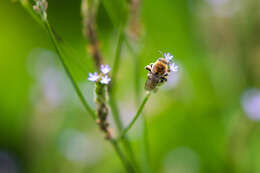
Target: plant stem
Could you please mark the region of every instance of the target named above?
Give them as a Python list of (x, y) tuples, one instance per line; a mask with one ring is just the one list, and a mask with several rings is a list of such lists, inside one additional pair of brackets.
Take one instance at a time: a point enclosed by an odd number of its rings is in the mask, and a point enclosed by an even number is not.
[(144, 99), (139, 107), (137, 112), (135, 116), (128, 126), (123, 130), (119, 138), (119, 140), (123, 138), (130, 129), (134, 124), (138, 118), (140, 116), (143, 109), (149, 98), (151, 94), (151, 92), (147, 91), (146, 95)]
[[(48, 21), (45, 23), (48, 31), (50, 35), (56, 50), (64, 67), (66, 72), (70, 79), (74, 87), (74, 88), (78, 95), (85, 108), (90, 114), (93, 118), (94, 119), (96, 119), (96, 115), (94, 111), (89, 107), (82, 94), (79, 88), (69, 70), (64, 61), (62, 57), (62, 55), (59, 48), (57, 40), (56, 41), (55, 36), (48, 22)], [(132, 167), (128, 162), (123, 153), (119, 147), (117, 141), (116, 141), (112, 139), (110, 140), (109, 140), (114, 148), (120, 159), (123, 163), (127, 171), (128, 172), (130, 173), (134, 172)]]
[(37, 23), (43, 27), (44, 27), (44, 25), (40, 18), (38, 18), (40, 17), (36, 15), (31, 7), (31, 5), (28, 0), (19, 0), (20, 4), (21, 2), (22, 7), (24, 7), (24, 8), (31, 16)]
[(144, 158), (143, 156), (143, 166), (144, 172), (151, 173), (150, 164), (150, 158), (149, 160), (150, 156), (149, 152), (150, 146), (149, 148), (148, 132), (147, 122), (145, 116), (142, 117), (143, 131), (143, 135), (142, 133), (143, 137), (142, 150)]
[(110, 141), (114, 148), (117, 154), (121, 160), (123, 164), (124, 165), (126, 170), (128, 171), (126, 172), (133, 173), (135, 172), (133, 168), (128, 162), (121, 150), (118, 145), (117, 141), (112, 139)]
[(73, 77), (67, 65), (66, 64), (59, 46), (58, 40), (56, 38), (55, 34), (52, 29), (48, 21), (46, 20), (44, 23), (50, 37), (55, 48), (59, 58), (73, 86), (79, 98), (83, 105), (86, 110), (95, 121), (96, 119), (96, 115), (95, 113), (88, 104), (85, 99), (82, 93), (79, 88), (79, 87)]
[[(65, 60), (62, 54), (62, 52), (59, 45), (59, 42), (56, 35), (48, 21), (49, 20), (44, 21), (40, 20), (39, 19), (32, 10), (28, 4), (25, 4), (21, 1), (20, 1), (22, 5), (27, 11), (37, 22), (39, 24), (42, 26), (44, 26), (46, 30), (47, 30), (53, 44), (60, 60), (65, 70), (65, 71), (69, 78), (79, 98), (87, 112), (88, 112), (93, 119), (94, 120), (96, 120), (96, 116), (95, 112), (91, 109), (80, 90), (80, 89), (72, 75), (67, 65), (66, 66)], [(110, 142), (114, 148), (117, 154), (125, 167), (126, 171), (130, 173), (134, 173), (134, 170), (131, 165), (127, 160), (120, 148), (117, 141), (113, 139), (110, 140)]]
[[(112, 73), (112, 82), (109, 89), (110, 92), (109, 93), (110, 98), (109, 102), (114, 120), (115, 120), (116, 125), (119, 132), (120, 133), (122, 132), (123, 126), (122, 122), (120, 118), (119, 110), (118, 109), (117, 102), (115, 101), (114, 90), (116, 82), (115, 83), (116, 75), (117, 75), (121, 57), (122, 45), (123, 45), (124, 37), (122, 27), (120, 27), (119, 32), (119, 37), (117, 45), (114, 63)], [(135, 165), (136, 169), (138, 169), (138, 167), (136, 159), (130, 142), (127, 136), (125, 136), (122, 140), (124, 147), (126, 150), (133, 164)]]
[(135, 87), (134, 85), (135, 91), (135, 96), (136, 104), (139, 104), (140, 100), (140, 73), (139, 64), (140, 64), (138, 56), (135, 52), (133, 48), (132, 48), (130, 43), (129, 42), (129, 41), (125, 35), (125, 42), (126, 46), (133, 55), (133, 59), (135, 66), (134, 73), (135, 83), (134, 81)]
[(112, 70), (112, 78), (111, 82), (109, 86), (109, 94), (110, 98), (109, 102), (111, 107), (113, 117), (115, 121), (117, 127), (120, 132), (123, 127), (120, 118), (119, 112), (117, 104), (115, 100), (115, 95), (114, 91), (116, 83), (116, 80), (115, 80), (117, 76), (119, 66), (122, 48), (123, 38), (122, 29), (120, 26), (119, 32), (119, 36), (117, 45), (116, 50), (114, 62)]
[[(151, 172), (150, 165), (150, 159), (149, 148), (148, 131), (147, 122), (145, 116), (142, 116), (143, 131), (143, 141), (141, 145), (142, 147), (142, 156), (144, 156), (143, 159), (143, 163), (142, 165), (144, 172)], [(135, 65), (135, 72), (134, 70), (135, 76), (135, 82), (136, 104), (139, 105), (140, 99), (140, 77), (139, 79), (140, 73), (139, 64), (139, 59), (137, 54), (131, 46), (128, 39), (125, 36), (125, 42), (127, 47), (132, 54), (134, 63)]]

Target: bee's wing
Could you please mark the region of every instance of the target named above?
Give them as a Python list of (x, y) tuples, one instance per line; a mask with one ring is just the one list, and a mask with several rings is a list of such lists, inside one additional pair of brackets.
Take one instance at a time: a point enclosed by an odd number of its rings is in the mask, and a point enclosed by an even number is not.
[(149, 91), (154, 89), (155, 87), (156, 89), (157, 84), (158, 86), (159, 80), (157, 79), (158, 78), (153, 75), (151, 75), (151, 76), (147, 78), (145, 85), (145, 89)]

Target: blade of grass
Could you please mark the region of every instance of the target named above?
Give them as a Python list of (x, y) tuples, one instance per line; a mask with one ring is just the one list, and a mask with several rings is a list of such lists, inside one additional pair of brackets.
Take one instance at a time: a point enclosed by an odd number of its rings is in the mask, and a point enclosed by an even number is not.
[(91, 117), (95, 120), (97, 119), (95, 112), (93, 111), (86, 101), (82, 93), (79, 88), (79, 87), (73, 77), (67, 65), (66, 64), (65, 59), (64, 59), (58, 43), (58, 39), (57, 41), (55, 34), (52, 29), (48, 21), (47, 21), (45, 22), (44, 23), (46, 28), (53, 44), (55, 48), (59, 58), (65, 70), (65, 71), (69, 78), (78, 96), (84, 107)]
[(127, 171), (127, 172), (132, 173), (134, 173), (135, 172), (133, 168), (128, 162), (123, 153), (119, 147), (117, 141), (115, 140), (110, 140), (110, 142), (113, 146), (116, 152), (124, 165)]
[[(144, 156), (142, 160), (143, 160), (143, 164), (142, 165), (144, 172), (151, 172), (150, 165), (149, 143), (148, 136), (148, 132), (147, 121), (145, 117), (146, 116), (142, 116), (143, 132), (143, 138), (142, 149), (141, 151), (143, 152), (142, 156)], [(137, 54), (131, 46), (128, 39), (126, 37), (125, 39), (125, 43), (130, 52), (133, 54), (133, 59), (135, 66), (135, 76), (134, 74), (135, 80), (135, 88), (136, 104), (138, 105), (140, 101), (140, 80), (139, 75), (140, 77), (139, 59)]]
[(148, 91), (146, 94), (146, 95), (138, 109), (137, 113), (136, 114), (133, 119), (128, 126), (124, 129), (119, 137), (119, 140), (123, 138), (131, 128), (134, 124), (138, 118), (141, 114), (143, 109), (144, 109), (144, 107), (148, 100), (151, 95), (151, 92)]
[[(65, 71), (69, 78), (79, 98), (83, 105), (86, 110), (95, 121), (96, 119), (96, 115), (95, 113), (90, 107), (86, 101), (78, 86), (69, 69), (65, 62), (61, 49), (59, 45), (59, 38), (56, 36), (54, 31), (48, 21), (48, 20), (45, 21), (39, 20), (28, 4), (24, 4), (23, 1), (20, 1), (22, 5), (28, 12), (40, 25), (45, 27), (54, 46), (60, 60), (65, 70)], [(131, 165), (127, 160), (120, 148), (117, 141), (113, 139), (111, 139), (110, 142), (112, 145), (123, 164), (127, 172), (131, 173), (135, 172), (132, 166)]]
[[(117, 128), (119, 131), (120, 134), (123, 128), (123, 127), (118, 108), (117, 103), (115, 100), (114, 91), (116, 83), (116, 79), (119, 68), (121, 54), (124, 38), (123, 30), (122, 25), (119, 30), (119, 36), (116, 51), (114, 63), (112, 70), (112, 82), (110, 86), (109, 93), (110, 98), (109, 103), (111, 108), (112, 114), (116, 124)], [(138, 171), (138, 166), (136, 158), (130, 142), (128, 137), (126, 135), (122, 140), (124, 147), (130, 159), (135, 166), (135, 167)]]
[[(56, 41), (54, 33), (52, 30), (48, 22), (45, 22), (46, 26), (51, 38), (53, 43), (65, 69), (74, 87), (74, 88), (78, 95), (86, 110), (92, 115), (93, 119), (96, 119), (96, 115), (93, 110), (89, 107), (80, 90), (72, 76), (63, 59), (61, 56), (62, 56), (61, 52), (60, 52), (57, 40)], [(117, 141), (116, 141), (112, 139), (111, 138), (110, 142), (114, 148), (117, 154), (125, 167), (126, 171), (130, 173), (134, 172), (134, 170), (127, 160), (123, 153), (119, 147)]]

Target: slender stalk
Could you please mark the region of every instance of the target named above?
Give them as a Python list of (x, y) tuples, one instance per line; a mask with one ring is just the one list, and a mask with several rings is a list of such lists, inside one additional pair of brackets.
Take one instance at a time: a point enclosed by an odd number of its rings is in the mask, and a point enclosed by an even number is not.
[(21, 0), (18, 2), (20, 2), (22, 6), (31, 16), (37, 23), (43, 27), (44, 27), (44, 25), (42, 21), (41, 20), (38, 15), (37, 16), (31, 7), (31, 5), (28, 0)]
[(100, 51), (99, 47), (98, 36), (96, 28), (96, 17), (99, 4), (99, 0), (82, 0), (82, 4), (81, 9), (82, 7), (83, 28), (83, 32), (85, 37), (88, 41), (88, 50), (92, 57), (95, 62), (97, 70), (99, 71), (103, 58)]
[(119, 32), (119, 36), (117, 45), (116, 50), (114, 62), (112, 70), (112, 81), (109, 86), (109, 94), (110, 98), (109, 102), (111, 107), (113, 117), (115, 121), (117, 127), (120, 132), (122, 128), (123, 128), (122, 123), (120, 119), (120, 117), (118, 107), (116, 101), (115, 102), (114, 89), (116, 84), (116, 80), (119, 66), (120, 63), (123, 39), (122, 29), (120, 26)]
[[(78, 95), (85, 108), (90, 114), (95, 119), (96, 119), (96, 115), (93, 110), (89, 107), (80, 90), (71, 74), (62, 57), (62, 55), (59, 48), (57, 41), (55, 38), (55, 36), (51, 29), (51, 28), (48, 22), (46, 22), (46, 26), (48, 31), (50, 35), (56, 50), (64, 67), (66, 72), (70, 79), (72, 83), (74, 88)], [(112, 139), (111, 138), (110, 142), (114, 148), (120, 159), (125, 167), (127, 171), (127, 172), (131, 173), (134, 172), (132, 167), (128, 162), (123, 153), (119, 147), (117, 141), (116, 141)]]
[[(120, 116), (117, 103), (115, 100), (114, 93), (115, 82), (116, 76), (117, 75), (120, 62), (121, 56), (122, 47), (124, 39), (123, 31), (122, 27), (120, 27), (119, 32), (119, 37), (117, 45), (114, 63), (112, 73), (112, 82), (109, 89), (110, 90), (109, 94), (110, 98), (109, 103), (111, 108), (112, 114), (116, 124), (117, 128), (121, 134), (123, 127), (123, 126)], [(138, 169), (138, 167), (136, 159), (130, 142), (127, 136), (125, 136), (122, 140), (124, 147), (126, 150), (132, 162), (135, 166), (136, 169)]]
[(95, 121), (96, 119), (96, 115), (95, 113), (88, 104), (85, 99), (82, 93), (79, 88), (79, 87), (73, 77), (68, 67), (65, 62), (64, 58), (61, 51), (57, 40), (55, 34), (52, 29), (48, 21), (45, 21), (44, 23), (50, 37), (53, 44), (55, 48), (59, 58), (65, 70), (65, 71), (69, 78), (79, 98), (83, 105), (86, 110)]
[(126, 170), (128, 171), (126, 172), (133, 173), (135, 172), (132, 166), (130, 165), (122, 152), (119, 147), (117, 141), (112, 139), (111, 141), (110, 139), (110, 142), (113, 146), (117, 154), (121, 160), (123, 164), (124, 165)]
[[(39, 24), (45, 28), (47, 30), (53, 44), (60, 60), (65, 70), (65, 71), (69, 78), (79, 98), (87, 112), (88, 112), (93, 119), (94, 120), (96, 120), (96, 115), (95, 113), (90, 107), (86, 101), (70, 71), (68, 66), (66, 65), (65, 60), (62, 53), (61, 49), (59, 45), (59, 40), (55, 34), (48, 21), (48, 20), (42, 21), (44, 20), (39, 20), (39, 19), (35, 14), (27, 3), (29, 3), (29, 2), (25, 0), (26, 1), (20, 1), (20, 2), (22, 5), (27, 11), (37, 22)], [(118, 143), (116, 140), (112, 139), (109, 140), (116, 152), (123, 164), (125, 168), (128, 173), (133, 173), (134, 171), (133, 167), (131, 165), (126, 158), (118, 145)], [(26, 2), (26, 4), (23, 3)]]
[(143, 132), (143, 144), (142, 146), (143, 150), (142, 148), (143, 156), (144, 156), (143, 159), (143, 166), (144, 172), (151, 173), (150, 165), (150, 161), (149, 157), (150, 159), (149, 149), (150, 149), (148, 137), (148, 131), (147, 122), (145, 116), (142, 116)]
[(138, 118), (141, 114), (143, 109), (144, 109), (144, 107), (148, 100), (151, 95), (151, 92), (148, 91), (146, 94), (145, 98), (144, 99), (139, 107), (137, 112), (135, 116), (128, 126), (123, 130), (119, 138), (120, 139), (122, 139), (124, 137), (134, 124)]
[[(144, 153), (141, 155), (145, 156), (143, 158), (143, 166), (144, 172), (151, 172), (150, 165), (150, 159), (149, 148), (148, 132), (147, 121), (145, 117), (146, 116), (142, 116), (143, 132), (142, 136), (143, 134), (142, 150), (140, 150)], [(136, 53), (129, 42), (129, 41), (126, 37), (125, 39), (125, 43), (130, 52), (133, 54), (133, 59), (135, 66), (135, 72), (134, 70), (135, 76), (134, 74), (135, 80), (135, 88), (136, 104), (139, 105), (140, 99), (140, 77), (139, 79), (140, 73), (139, 64), (139, 59)]]
[(130, 45), (129, 41), (125, 35), (125, 42), (126, 46), (133, 55), (133, 60), (135, 65), (134, 74), (135, 81), (134, 84), (135, 92), (135, 96), (136, 104), (139, 104), (140, 100), (140, 77), (139, 79), (140, 73), (139, 64), (140, 64), (138, 56), (135, 52), (131, 45)]

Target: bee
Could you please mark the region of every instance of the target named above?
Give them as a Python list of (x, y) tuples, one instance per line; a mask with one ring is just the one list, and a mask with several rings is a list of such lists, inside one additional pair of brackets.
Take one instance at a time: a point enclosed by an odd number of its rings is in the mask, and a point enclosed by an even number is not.
[(154, 89), (160, 84), (167, 81), (168, 77), (168, 74), (170, 71), (168, 67), (169, 65), (168, 61), (164, 58), (158, 58), (158, 59), (155, 63), (151, 63), (151, 64), (146, 66), (145, 69), (149, 71), (147, 81), (146, 79), (145, 88), (146, 90), (150, 91)]

